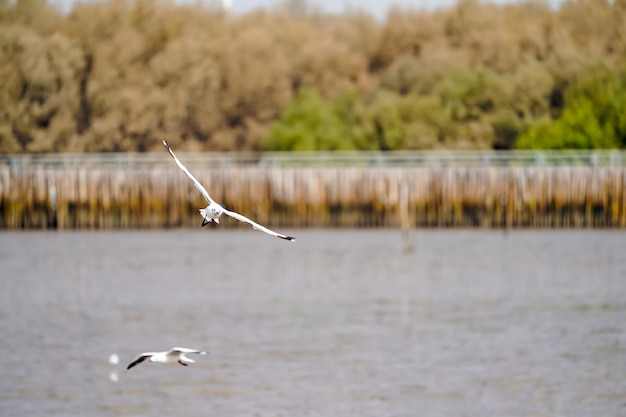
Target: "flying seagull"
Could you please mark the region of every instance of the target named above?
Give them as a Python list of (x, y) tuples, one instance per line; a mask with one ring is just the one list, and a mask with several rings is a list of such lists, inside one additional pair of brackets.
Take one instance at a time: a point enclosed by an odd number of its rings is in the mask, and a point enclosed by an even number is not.
[(174, 347), (168, 351), (158, 352), (146, 352), (141, 354), (132, 362), (127, 366), (126, 371), (137, 365), (147, 360), (151, 362), (168, 364), (169, 363), (178, 363), (181, 365), (186, 366), (190, 363), (196, 362), (185, 355), (188, 354), (196, 354), (205, 355), (207, 352), (191, 349), (179, 347)]
[(294, 237), (287, 236), (273, 231), (257, 223), (238, 213), (226, 209), (212, 199), (207, 191), (204, 187), (186, 168), (178, 159), (175, 155), (166, 140), (163, 140), (163, 144), (168, 150), (170, 154), (174, 159), (179, 168), (183, 171), (185, 175), (191, 179), (195, 186), (205, 198), (209, 204), (206, 208), (199, 210), (203, 220), (202, 226), (205, 226), (212, 221), (219, 224), (219, 218), (223, 213), (242, 222), (250, 223), (255, 231), (256, 230), (261, 231), (273, 236), (290, 241), (297, 241)]

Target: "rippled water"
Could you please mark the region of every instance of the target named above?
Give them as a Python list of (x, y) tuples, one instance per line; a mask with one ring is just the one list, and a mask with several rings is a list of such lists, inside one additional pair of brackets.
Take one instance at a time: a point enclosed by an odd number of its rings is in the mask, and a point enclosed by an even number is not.
[[(254, 232), (212, 229), (196, 231), (130, 232), (0, 233), (0, 416), (384, 416), (626, 416), (626, 233), (610, 231), (522, 231), (509, 233), (478, 231), (416, 231), (414, 251), (407, 253), (399, 231), (295, 231), (299, 243), (292, 244)], [(142, 364), (124, 374), (123, 368), (141, 351), (162, 350), (176, 345), (210, 350), (189, 367)], [(117, 367), (107, 361), (112, 352), (121, 356)]]

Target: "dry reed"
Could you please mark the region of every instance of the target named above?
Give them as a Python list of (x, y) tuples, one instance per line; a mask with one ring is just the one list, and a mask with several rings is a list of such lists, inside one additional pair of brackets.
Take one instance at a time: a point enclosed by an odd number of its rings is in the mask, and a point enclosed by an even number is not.
[[(456, 227), (488, 227), (503, 228), (526, 227), (626, 227), (626, 167), (413, 167), (320, 167), (292, 168), (245, 165), (208, 168), (194, 168), (194, 172), (216, 200), (231, 208), (272, 227)], [(0, 229), (80, 228), (97, 229), (126, 228), (197, 227), (201, 221), (197, 210), (206, 204), (187, 178), (177, 168), (163, 166), (131, 168), (115, 167), (53, 167), (35, 166), (0, 166)], [(223, 221), (222, 227), (237, 226), (237, 221)]]

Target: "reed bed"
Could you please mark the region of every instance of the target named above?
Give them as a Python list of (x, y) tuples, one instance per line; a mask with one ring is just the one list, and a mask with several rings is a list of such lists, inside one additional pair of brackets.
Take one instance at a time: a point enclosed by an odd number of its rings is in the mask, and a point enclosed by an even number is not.
[[(209, 168), (194, 167), (193, 172), (217, 201), (270, 227), (403, 227), (472, 227), (495, 228), (626, 227), (626, 167), (559, 166), (391, 167), (316, 167), (295, 168), (251, 165), (233, 165)], [(191, 182), (174, 166), (111, 167), (51, 166), (6, 166), (0, 166), (0, 229), (89, 229), (197, 227), (202, 222), (197, 210), (206, 204)], [(233, 219), (223, 220), (220, 227), (245, 227)]]

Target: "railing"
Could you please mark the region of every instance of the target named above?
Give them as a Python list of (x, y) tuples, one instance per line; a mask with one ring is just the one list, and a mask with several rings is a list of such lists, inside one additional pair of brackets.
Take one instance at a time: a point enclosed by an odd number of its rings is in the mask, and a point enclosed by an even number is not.
[(540, 166), (554, 165), (575, 166), (622, 166), (626, 161), (626, 152), (622, 151), (418, 151), (398, 151), (394, 152), (341, 152), (271, 153), (263, 154), (258, 163), (263, 164), (281, 166), (379, 166), (383, 167), (406, 166)]
[[(176, 152), (185, 165), (194, 166), (214, 166), (251, 165), (285, 167), (356, 166), (384, 167), (449, 166), (624, 166), (626, 162), (626, 151), (614, 150), (596, 150), (592, 151), (422, 151), (362, 152), (339, 151), (333, 152), (271, 152), (261, 153), (249, 152), (199, 153)], [(36, 165), (52, 167), (85, 166), (97, 166), (136, 167), (160, 165), (172, 162), (167, 152), (152, 152), (150, 153), (104, 153), (82, 154), (32, 154), (0, 155), (0, 165), (23, 167)]]

